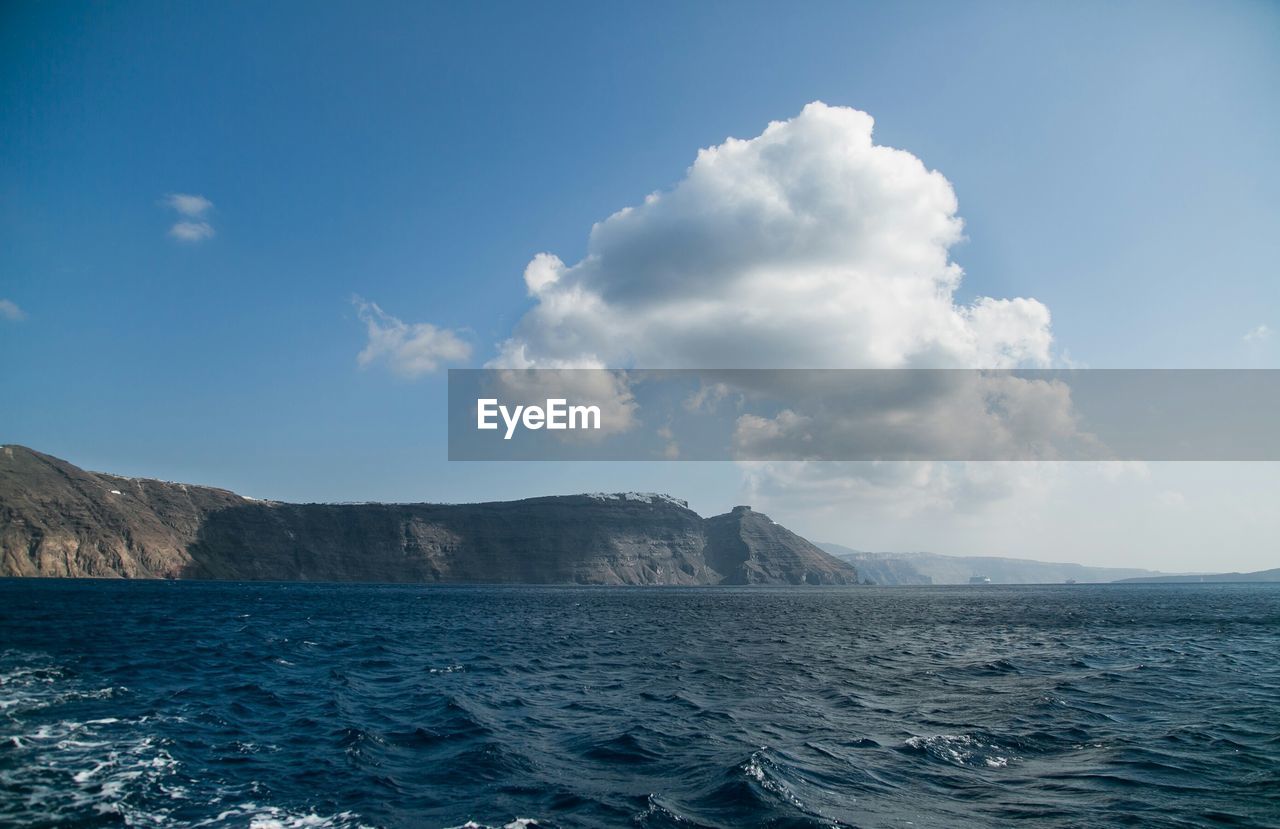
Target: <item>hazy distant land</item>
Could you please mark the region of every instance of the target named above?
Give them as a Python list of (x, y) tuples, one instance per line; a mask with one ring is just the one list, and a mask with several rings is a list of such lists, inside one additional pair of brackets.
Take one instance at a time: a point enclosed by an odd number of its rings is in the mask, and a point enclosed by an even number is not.
[(1101, 583), (1136, 578), (1165, 578), (1170, 575), (1155, 571), (1133, 568), (1096, 567), (1072, 563), (1054, 563), (1023, 559), (985, 556), (951, 556), (925, 552), (867, 552), (832, 543), (818, 543), (820, 547), (834, 556), (854, 565), (863, 578), (875, 584), (888, 585), (966, 584), (974, 577), (986, 577), (994, 584), (1047, 584), (1074, 581), (1080, 583)]
[(878, 585), (928, 585), (969, 584), (972, 578), (988, 578), (992, 584), (1118, 583), (1195, 583), (1280, 582), (1280, 568), (1246, 573), (1194, 574), (1177, 574), (1133, 568), (1098, 567), (1071, 563), (1044, 562), (1026, 559), (986, 556), (952, 556), (926, 552), (865, 552), (834, 543), (824, 542), (817, 545), (834, 556), (855, 566), (863, 580)]
[(1177, 575), (1165, 574), (1155, 576), (1123, 579), (1124, 583), (1221, 583), (1244, 582), (1280, 582), (1280, 567), (1266, 570), (1242, 573), (1236, 572), (1215, 574), (1185, 575)]

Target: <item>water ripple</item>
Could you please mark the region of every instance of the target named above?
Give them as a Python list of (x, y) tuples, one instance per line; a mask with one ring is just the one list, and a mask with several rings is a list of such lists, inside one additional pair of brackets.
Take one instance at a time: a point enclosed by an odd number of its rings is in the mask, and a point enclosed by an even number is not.
[(0, 593), (0, 824), (17, 826), (394, 827), (538, 829), (556, 827), (987, 827), (1020, 820), (1047, 827), (1280, 825), (1280, 588), (1224, 585), (827, 589), (596, 589), (2, 581)]

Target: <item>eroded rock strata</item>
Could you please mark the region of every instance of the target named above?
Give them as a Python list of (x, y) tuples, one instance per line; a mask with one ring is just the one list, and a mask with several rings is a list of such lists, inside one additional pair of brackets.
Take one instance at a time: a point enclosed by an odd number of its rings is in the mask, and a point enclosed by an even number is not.
[(0, 449), (0, 575), (28, 577), (95, 577), (263, 580), (641, 585), (854, 584), (857, 570), (758, 513), (741, 506), (727, 514), (704, 519), (679, 500), (659, 495), (629, 493), (544, 497), (517, 501), (471, 504), (298, 504), (252, 500), (222, 489), (89, 472), (60, 459), (11, 444)]

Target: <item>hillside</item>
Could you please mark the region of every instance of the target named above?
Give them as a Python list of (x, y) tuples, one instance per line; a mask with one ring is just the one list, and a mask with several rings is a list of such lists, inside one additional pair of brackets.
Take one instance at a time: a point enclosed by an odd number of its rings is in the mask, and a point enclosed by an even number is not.
[(298, 504), (252, 500), (221, 489), (88, 472), (62, 460), (12, 444), (0, 449), (0, 575), (28, 577), (100, 577), (189, 579), (637, 585), (774, 584), (856, 584), (857, 570), (747, 507), (705, 520), (680, 501), (666, 496), (630, 493), (559, 496), (480, 504)]

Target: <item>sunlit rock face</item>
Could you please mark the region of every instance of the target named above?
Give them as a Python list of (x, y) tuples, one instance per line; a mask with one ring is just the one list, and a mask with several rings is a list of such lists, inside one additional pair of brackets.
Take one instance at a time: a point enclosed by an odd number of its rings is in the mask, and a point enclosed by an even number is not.
[(21, 447), (0, 448), (0, 573), (6, 576), (399, 582), (598, 584), (606, 585), (809, 584), (856, 584), (856, 570), (748, 507), (706, 520), (671, 496), (643, 493), (594, 494), (463, 505), (411, 504), (294, 504), (252, 500), (221, 489), (87, 472), (67, 462)]

